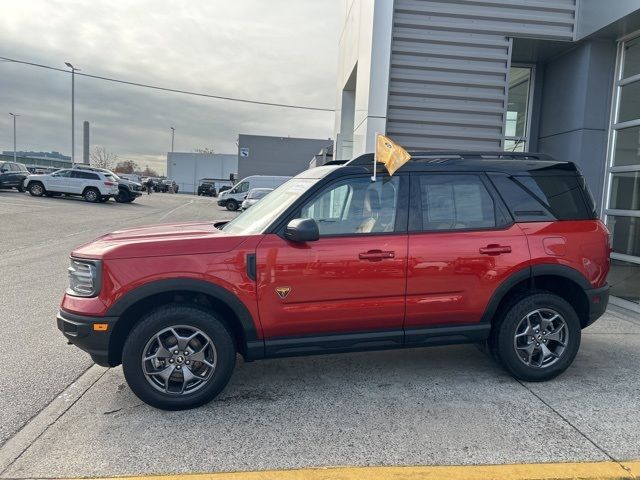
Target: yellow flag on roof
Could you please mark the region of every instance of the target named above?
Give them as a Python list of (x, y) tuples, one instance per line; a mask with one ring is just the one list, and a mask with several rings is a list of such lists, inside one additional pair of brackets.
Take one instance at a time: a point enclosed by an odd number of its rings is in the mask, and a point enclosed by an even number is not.
[(411, 155), (406, 150), (386, 136), (379, 133), (376, 136), (376, 148), (375, 153), (376, 161), (384, 164), (390, 175), (392, 175), (404, 164), (411, 159)]

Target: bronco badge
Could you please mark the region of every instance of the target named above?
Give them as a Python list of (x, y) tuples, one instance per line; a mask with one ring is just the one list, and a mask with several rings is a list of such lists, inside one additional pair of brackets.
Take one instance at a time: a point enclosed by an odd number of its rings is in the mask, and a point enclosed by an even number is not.
[(285, 299), (287, 297), (291, 290), (291, 287), (276, 287), (275, 290), (278, 295), (281, 299)]

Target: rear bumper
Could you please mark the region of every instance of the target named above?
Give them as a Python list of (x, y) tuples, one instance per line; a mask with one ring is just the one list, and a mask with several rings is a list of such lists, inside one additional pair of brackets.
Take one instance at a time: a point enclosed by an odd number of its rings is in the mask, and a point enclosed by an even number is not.
[(589, 304), (589, 316), (585, 327), (593, 323), (605, 313), (609, 300), (609, 292), (610, 288), (609, 284), (605, 284), (602, 288), (585, 290)]
[[(57, 326), (69, 342), (90, 354), (96, 364), (107, 367), (116, 366), (109, 361), (109, 344), (112, 333), (117, 317), (93, 317), (83, 316), (60, 310), (57, 315)], [(98, 331), (94, 330), (94, 323), (107, 324), (107, 329), (104, 331)]]

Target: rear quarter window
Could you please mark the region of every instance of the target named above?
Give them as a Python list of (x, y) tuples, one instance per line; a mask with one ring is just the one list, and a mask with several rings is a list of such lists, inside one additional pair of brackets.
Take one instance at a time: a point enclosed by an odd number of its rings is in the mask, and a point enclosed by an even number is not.
[(584, 220), (597, 218), (592, 198), (587, 189), (584, 179), (578, 175), (550, 175), (510, 176), (502, 174), (491, 174), (490, 177), (515, 219), (520, 222), (566, 220)]

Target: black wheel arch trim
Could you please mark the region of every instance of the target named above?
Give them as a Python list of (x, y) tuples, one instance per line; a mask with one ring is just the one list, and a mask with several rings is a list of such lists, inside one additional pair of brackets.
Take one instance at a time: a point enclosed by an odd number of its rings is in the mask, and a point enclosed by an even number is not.
[(264, 341), (258, 338), (256, 325), (252, 316), (246, 306), (235, 295), (225, 288), (203, 280), (184, 278), (175, 278), (154, 281), (141, 286), (127, 293), (113, 305), (109, 309), (104, 315), (110, 317), (119, 317), (131, 307), (140, 301), (151, 296), (163, 293), (172, 293), (178, 291), (190, 291), (204, 294), (212, 297), (224, 303), (232, 310), (239, 320), (246, 341), (247, 353), (251, 358), (259, 358), (264, 355)]
[(511, 289), (519, 283), (526, 280), (530, 280), (531, 286), (535, 286), (535, 278), (540, 276), (551, 275), (565, 278), (574, 282), (584, 290), (592, 289), (592, 287), (588, 280), (577, 270), (567, 266), (555, 264), (539, 264), (529, 266), (515, 272), (509, 277), (496, 289), (489, 302), (481, 319), (481, 323), (490, 323), (495, 315), (500, 304)]

